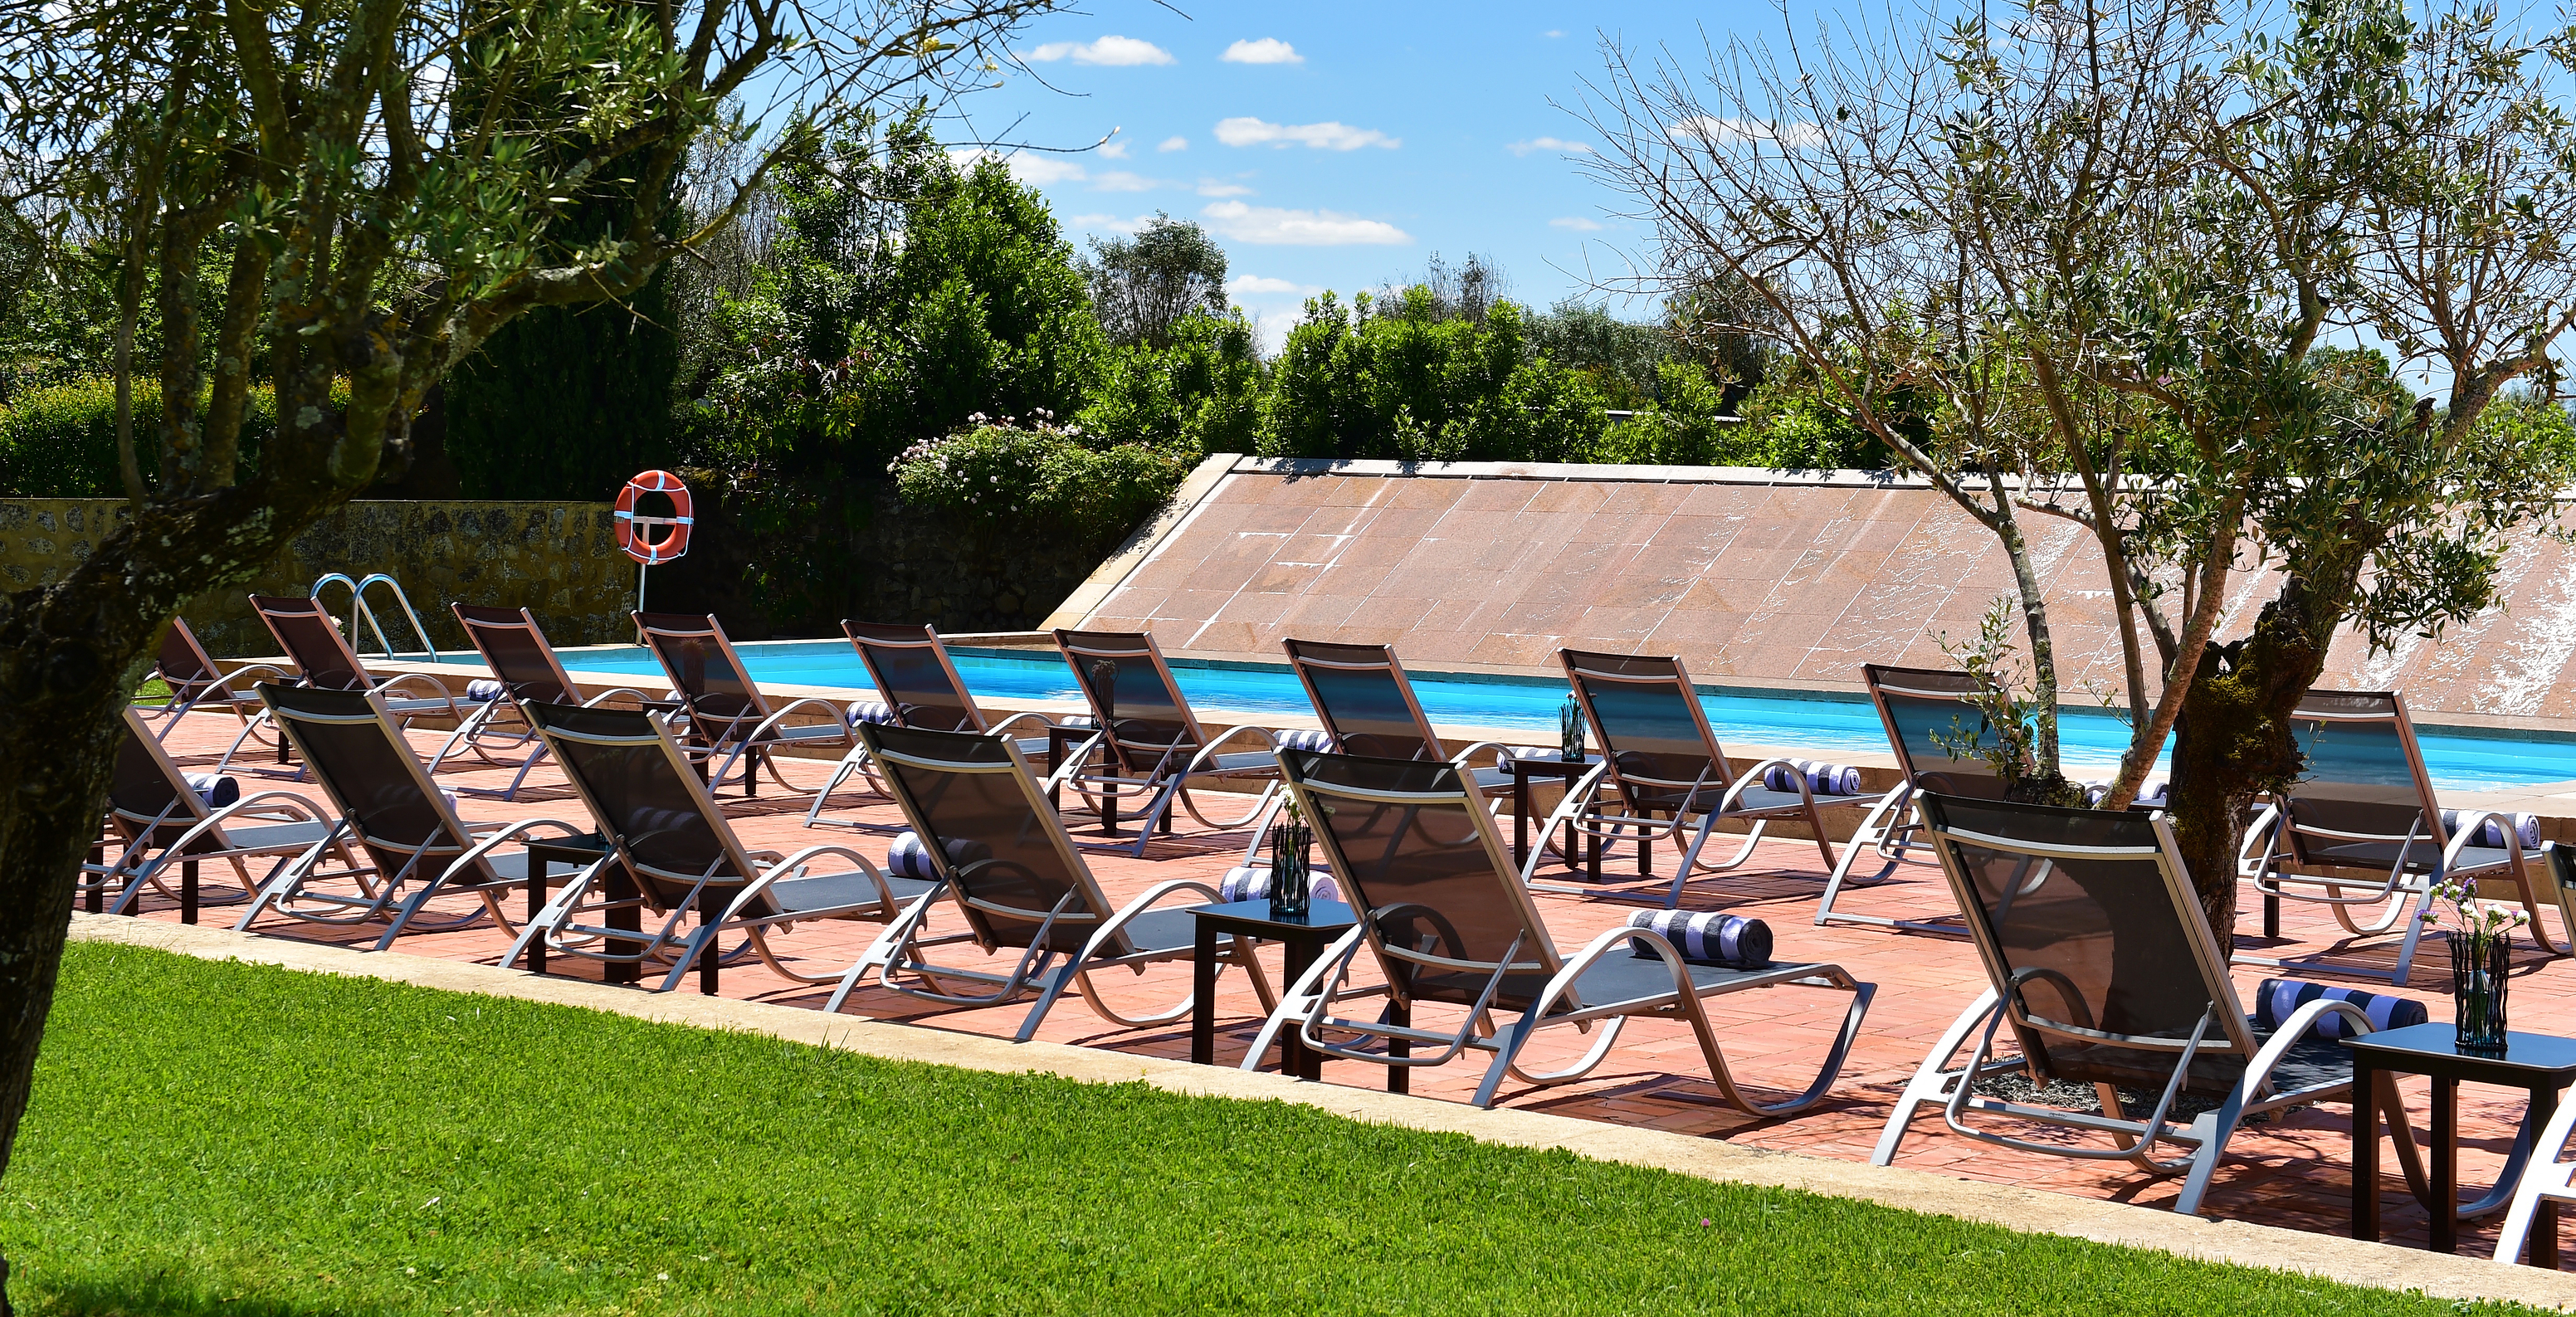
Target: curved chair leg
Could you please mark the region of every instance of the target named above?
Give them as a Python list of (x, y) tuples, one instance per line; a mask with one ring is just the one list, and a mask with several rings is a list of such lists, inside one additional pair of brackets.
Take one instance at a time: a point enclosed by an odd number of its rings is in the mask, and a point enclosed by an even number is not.
[(2576, 1102), (2561, 1105), (2532, 1144), (2533, 1155), (2514, 1192), (2493, 1255), (2497, 1262), (2520, 1266), (2537, 1208), (2544, 1199), (2561, 1202), (2576, 1201), (2576, 1163), (2560, 1162), (2558, 1157), (2576, 1126)]

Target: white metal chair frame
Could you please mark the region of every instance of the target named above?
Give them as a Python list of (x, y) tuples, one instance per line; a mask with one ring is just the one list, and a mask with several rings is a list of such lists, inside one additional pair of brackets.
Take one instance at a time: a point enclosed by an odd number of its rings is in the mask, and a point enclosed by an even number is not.
[[(1135, 648), (1109, 649), (1098, 644), (1105, 634), (1058, 629), (1052, 634), (1091, 707), (1099, 735), (1071, 760), (1079, 765), (1096, 756), (1104, 767), (1065, 778), (1090, 802), (1099, 791), (1134, 789), (1148, 797), (1147, 808), (1133, 818), (1139, 834), (1131, 852), (1141, 858), (1158, 825), (1164, 827), (1176, 803), (1203, 827), (1215, 831), (1234, 831), (1269, 815), (1278, 790), (1277, 739), (1272, 730), (1242, 724), (1213, 739), (1207, 736), (1150, 633), (1134, 633)], [(1148, 659), (1168, 701), (1180, 716), (1182, 735), (1166, 743), (1128, 740), (1085, 668), (1088, 662), (1138, 659)], [(1188, 790), (1193, 780), (1260, 780), (1263, 789), (1239, 818), (1225, 821), (1211, 820)], [(1157, 756), (1143, 774), (1119, 771), (1129, 752), (1139, 750)], [(1239, 740), (1258, 744), (1258, 750), (1238, 752), (1230, 764), (1224, 747)], [(1268, 763), (1246, 762), (1252, 754), (1266, 757)]]
[[(966, 716), (966, 726), (927, 728), (931, 730), (1006, 734), (1032, 723), (1043, 732), (1058, 724), (1038, 711), (1022, 711), (992, 722), (977, 705), (933, 626), (924, 625), (922, 639), (895, 639), (877, 634), (862, 638), (847, 619), (842, 628), (900, 726), (925, 726), (911, 718), (910, 707), (897, 698), (895, 686), (880, 668), (874, 648), (927, 649), (944, 672)], [(803, 824), (810, 829), (819, 823), (876, 831), (890, 830), (854, 819), (824, 817), (821, 812), (831, 792), (855, 775), (863, 778), (872, 794), (890, 801), (893, 795), (876, 771), (864, 740), (853, 736), (851, 747), (815, 796)], [(1077, 763), (1089, 751), (1091, 744), (1085, 743), (1068, 758)]]

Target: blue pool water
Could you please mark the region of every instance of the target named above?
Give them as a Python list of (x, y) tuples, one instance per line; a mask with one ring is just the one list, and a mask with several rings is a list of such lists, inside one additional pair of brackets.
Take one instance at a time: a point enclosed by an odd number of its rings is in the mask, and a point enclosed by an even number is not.
[[(1702, 695), (1714, 725), (1725, 742), (1800, 747), (1825, 755), (1847, 751), (1885, 753), (1887, 744), (1875, 711), (1863, 696), (1726, 688)], [(2424, 725), (2417, 730), (2428, 768), (2440, 789), (2478, 791), (2576, 779), (2576, 742)], [(1418, 698), (1435, 725), (1528, 730), (1532, 741), (1552, 742), (1567, 687), (1559, 680), (1415, 671), (1411, 674)], [(1172, 660), (1174, 674), (1194, 708), (1251, 714), (1287, 713), (1312, 716), (1302, 688), (1286, 666)], [(1005, 706), (1032, 699), (1078, 701), (1082, 698), (1065, 663), (1055, 655), (955, 647), (949, 652), (977, 699)], [(873, 684), (846, 641), (751, 642), (738, 648), (760, 682), (873, 692)], [(2061, 719), (2061, 735), (2071, 776), (2108, 776), (2127, 741), (2127, 727), (2107, 712), (2070, 708)], [(660, 668), (647, 650), (632, 646), (587, 648), (564, 654), (568, 669), (646, 675), (660, 682)]]

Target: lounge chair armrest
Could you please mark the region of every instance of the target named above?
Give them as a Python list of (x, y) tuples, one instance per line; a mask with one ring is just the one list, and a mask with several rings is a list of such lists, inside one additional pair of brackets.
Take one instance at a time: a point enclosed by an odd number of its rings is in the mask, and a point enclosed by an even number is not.
[(1481, 752), (1501, 752), (1510, 748), (1503, 743), (1495, 741), (1477, 741), (1448, 757), (1448, 762), (1463, 768), (1469, 765), (1476, 755)]
[(1185, 890), (1204, 895), (1208, 902), (1215, 902), (1221, 896), (1213, 885), (1197, 879), (1176, 879), (1157, 884), (1116, 911), (1087, 941), (1081, 958), (1087, 961), (1099, 946), (1115, 936), (1130, 922), (1173, 893)]
[(1008, 734), (1011, 729), (1020, 723), (1033, 720), (1039, 724), (1042, 729), (1052, 729), (1057, 725), (1041, 711), (1026, 710), (1007, 716), (988, 729), (988, 734), (999, 735)]
[(263, 664), (252, 664), (225, 673), (221, 678), (210, 684), (211, 688), (230, 694), (230, 688), (236, 680), (258, 677), (266, 677), (277, 681), (291, 683), (295, 680), (292, 674), (273, 665)]
[(822, 712), (829, 724), (838, 729), (843, 739), (854, 740), (840, 706), (819, 697), (802, 697), (776, 710), (754, 727), (742, 740), (755, 744), (780, 727), (789, 716), (811, 708)]
[(831, 856), (847, 859), (876, 886), (886, 919), (892, 919), (899, 910), (899, 904), (877, 865), (853, 849), (838, 844), (824, 843), (807, 847), (767, 865), (729, 904), (721, 918), (723, 922), (730, 922), (778, 881), (801, 874), (818, 857)]
[(2323, 1015), (2331, 1013), (2341, 1016), (2356, 1035), (2373, 1032), (2371, 1021), (2364, 1011), (2348, 1002), (2334, 999), (2318, 999), (2298, 1007), (2280, 1026), (2249, 1063), (2242, 1082), (2248, 1101), (2268, 1087), (2271, 1073)]
[(1276, 740), (1270, 731), (1256, 726), (1247, 724), (1237, 726), (1206, 744), (1192, 757), (1183, 774), (1198, 772), (1202, 765), (1215, 759), (1223, 747), (1248, 733), (1259, 741), (1262, 748), (1276, 755)]
[(652, 700), (638, 689), (622, 688), (613, 688), (582, 702), (582, 708), (597, 708), (613, 698), (622, 695), (633, 699), (638, 704), (639, 708), (650, 704)]
[(1094, 750), (1101, 745), (1107, 734), (1106, 730), (1098, 731), (1075, 746), (1055, 771), (1040, 778), (1041, 789), (1052, 790), (1075, 778)]
[[(1568, 785), (1560, 802), (1535, 834), (1543, 838), (1553, 836), (1557, 828), (1590, 804), (1606, 777), (1609, 765), (1606, 759), (1593, 765), (1580, 777)], [(1533, 847), (1520, 872), (1520, 880), (1525, 886), (1531, 881), (1537, 867), (1546, 857), (1546, 846)]]
[(458, 698), (437, 678), (418, 673), (402, 673), (373, 685), (371, 693), (388, 695), (401, 691), (408, 693), (418, 690), (417, 698), (444, 700), (453, 708)]
[[(290, 791), (275, 790), (252, 794), (214, 811), (189, 827), (169, 844), (160, 848), (154, 859), (141, 870), (143, 877), (153, 874), (168, 860), (196, 858), (186, 855), (187, 848), (228, 822), (245, 815), (272, 821), (300, 817), (304, 821), (330, 825), (330, 832), (316, 847), (338, 838), (346, 823), (335, 814), (325, 811), (303, 796)], [(263, 813), (251, 813), (253, 806), (261, 806)]]
[[(2245, 878), (2259, 876), (2277, 847), (2283, 815), (2278, 803), (2267, 803), (2249, 824), (2240, 843), (2238, 854), (2239, 876)], [(2261, 860), (2252, 859), (2258, 842), (2263, 846)]]
[[(473, 846), (448, 865), (440, 877), (442, 882), (451, 879), (468, 865), (479, 860), (498, 847), (540, 827), (552, 827), (568, 838), (584, 836), (584, 830), (571, 823), (547, 818), (538, 818), (512, 822), (487, 835), (478, 836)], [(602, 858), (614, 857), (613, 847)]]

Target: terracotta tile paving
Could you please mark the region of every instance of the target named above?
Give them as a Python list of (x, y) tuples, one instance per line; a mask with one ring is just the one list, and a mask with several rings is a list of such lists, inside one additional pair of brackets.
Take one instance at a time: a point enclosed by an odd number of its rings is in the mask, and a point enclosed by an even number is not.
[[(1783, 957), (1836, 961), (1880, 988), (1863, 1033), (1829, 1099), (1797, 1117), (1754, 1120), (1720, 1105), (1695, 1046), (1682, 1026), (1634, 1021), (1604, 1067), (1584, 1081), (1552, 1089), (1506, 1086), (1505, 1104), (1612, 1123), (1641, 1125), (1857, 1162), (1869, 1157), (1894, 1098), (1926, 1049), (1983, 985), (1965, 942), (1847, 925), (1811, 925), (1822, 873), (1812, 842), (1765, 841), (1747, 870), (1692, 881), (1684, 905), (1763, 917), (1777, 932)], [(2339, 1233), (2347, 1224), (2349, 1127), (2344, 1107), (2303, 1110), (2237, 1133), (2205, 1206), (2212, 1215)], [(1845, 1001), (1839, 994), (1790, 988), (1717, 999), (1710, 1005), (1738, 1079), (1757, 1088), (1802, 1086)], [(1966, 1178), (2152, 1205), (2171, 1203), (2174, 1181), (1976, 1144), (1942, 1131), (1937, 1113), (1914, 1123), (1897, 1164)], [(1146, 860), (1101, 850), (1089, 862), (1113, 898), (1125, 900), (1157, 881), (1217, 877), (1243, 849), (1248, 836), (1238, 831), (1156, 842)], [(750, 847), (787, 851), (830, 841), (879, 857), (885, 834), (800, 826), (806, 799), (768, 784), (756, 801), (726, 797), (729, 816)], [(1107, 1023), (1070, 994), (1043, 1023), (1041, 1039), (1185, 1059), (1188, 1021), (1134, 1030)], [(870, 989), (854, 995), (851, 1012), (933, 1028), (1010, 1036), (1026, 1007), (953, 1009)], [(2520, 1109), (2495, 1090), (2464, 1089), (2462, 1182), (2482, 1185), (2500, 1165)], [(2576, 996), (2563, 992), (2576, 968), (2526, 955), (2514, 999), (2515, 1023), (2526, 1030), (2576, 1033)], [(1937, 870), (1909, 865), (1883, 884), (1848, 895), (1846, 909), (1922, 919), (1944, 913), (1949, 905)], [(467, 796), (464, 815), (475, 822), (550, 817), (581, 823), (581, 805), (549, 764), (538, 769), (517, 803)], [(876, 931), (873, 925), (837, 923), (799, 927), (776, 942), (783, 954), (815, 973), (838, 973)], [(1129, 1016), (1169, 1009), (1188, 995), (1189, 971), (1180, 964), (1101, 976), (1103, 995)], [(1608, 897), (1539, 894), (1539, 904), (1559, 944), (1573, 948), (1638, 908)], [(791, 982), (753, 963), (722, 972), (725, 995), (820, 1008), (827, 991)], [(487, 924), (458, 932), (406, 935), (400, 950), (495, 964), (508, 939)], [(1259, 1009), (1248, 982), (1236, 974), (1221, 981), (1220, 1063), (1240, 1062)], [(190, 715), (170, 743), (186, 767), (210, 767), (234, 725), (221, 714)], [(1413, 1076), (1415, 1093), (1463, 1101), (1481, 1076), (1481, 1063), (1463, 1060)], [(2393, 1237), (2421, 1248), (2427, 1217), (2392, 1174), (2381, 1202)], [(2447, 1020), (2447, 965), (2439, 947), (2428, 946), (2411, 993)], [(376, 932), (343, 933), (268, 915), (255, 932), (330, 942), (372, 942)], [(875, 823), (899, 822), (892, 804), (843, 791), (833, 813)], [(1532, 1045), (1532, 1061), (1559, 1065), (1579, 1053), (1577, 1034), (1557, 1030)], [(2303, 921), (2292, 911), (2285, 941), (2309, 950), (2327, 944), (2324, 917)], [(1371, 1065), (1332, 1063), (1326, 1082), (1375, 1086), (1385, 1072)], [(450, 788), (502, 785), (502, 769), (442, 773)], [(2491, 1246), (2493, 1221), (2466, 1227), (2464, 1250), (2483, 1255)], [(2421, 1079), (2404, 1085), (2420, 1139), (2428, 1101)], [(824, 764), (790, 760), (791, 780), (819, 783)], [(555, 971), (598, 978), (598, 966), (557, 957)], [(147, 900), (146, 918), (177, 919), (175, 902)], [(227, 926), (239, 912), (210, 905), (204, 922)], [(1076, 839), (1098, 840), (1097, 820), (1079, 817)], [(2264, 975), (2250, 966), (2237, 972), (2241, 992)], [(414, 742), (426, 752), (435, 734), (422, 730)], [(208, 894), (224, 888), (209, 869)]]

